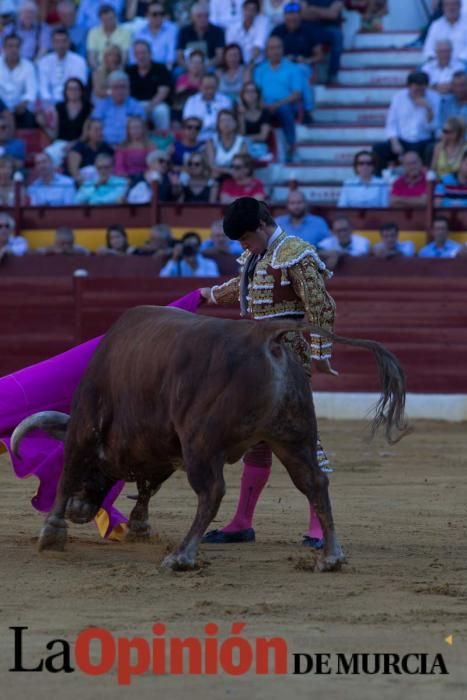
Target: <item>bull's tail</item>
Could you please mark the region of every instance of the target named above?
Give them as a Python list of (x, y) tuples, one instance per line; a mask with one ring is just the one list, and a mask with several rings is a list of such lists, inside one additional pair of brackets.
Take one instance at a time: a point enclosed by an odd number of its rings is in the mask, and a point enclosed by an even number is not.
[(386, 438), (390, 444), (394, 444), (410, 431), (405, 415), (406, 385), (406, 378), (404, 370), (396, 357), (379, 342), (363, 339), (352, 339), (336, 335), (317, 326), (301, 322), (294, 324), (287, 322), (271, 322), (271, 326), (275, 326), (276, 332), (273, 337), (277, 340), (281, 339), (284, 333), (300, 330), (310, 332), (339, 344), (365, 348), (373, 352), (377, 364), (381, 387), (381, 395), (374, 409), (375, 413), (372, 423), (371, 430), (372, 437), (380, 427), (384, 426)]
[(11, 448), (13, 453), (18, 457), (20, 444), (23, 438), (31, 431), (36, 429), (40, 430), (61, 441), (65, 441), (66, 431), (71, 417), (67, 414), (56, 411), (43, 411), (31, 415), (21, 421), (15, 429), (11, 438)]

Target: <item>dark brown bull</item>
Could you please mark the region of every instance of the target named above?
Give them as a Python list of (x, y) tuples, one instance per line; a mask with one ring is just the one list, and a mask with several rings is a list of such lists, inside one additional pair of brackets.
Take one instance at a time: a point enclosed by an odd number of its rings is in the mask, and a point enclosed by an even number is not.
[[(223, 472), (224, 464), (237, 462), (249, 447), (261, 441), (267, 442), (289, 473), (294, 483), (313, 505), (323, 526), (325, 546), (317, 567), (321, 570), (339, 569), (344, 557), (335, 533), (328, 490), (328, 477), (319, 469), (316, 457), (317, 425), (309, 381), (305, 371), (282, 341), (283, 334), (299, 326), (290, 321), (266, 323), (225, 320), (193, 315), (177, 309), (162, 307), (139, 307), (126, 312), (109, 331), (94, 354), (75, 395), (71, 416), (48, 412), (29, 417), (18, 426), (12, 439), (15, 452), (23, 435), (33, 428), (41, 428), (57, 437), (65, 436), (64, 468), (54, 508), (47, 517), (40, 536), (40, 548), (63, 548), (66, 540), (66, 518), (77, 523), (88, 522), (96, 515), (106, 494), (117, 480), (137, 481), (138, 499), (129, 519), (129, 532), (134, 535), (148, 535), (148, 501), (177, 467), (186, 469), (188, 479), (198, 498), (198, 507), (192, 526), (178, 549), (164, 559), (163, 566), (176, 569), (194, 568), (200, 539), (216, 514), (225, 491)], [(384, 388), (373, 426), (386, 422), (387, 434), (391, 440), (393, 430), (402, 431), (405, 394), (404, 374), (394, 356), (376, 342), (345, 340), (323, 333), (339, 342), (366, 347), (375, 352)]]

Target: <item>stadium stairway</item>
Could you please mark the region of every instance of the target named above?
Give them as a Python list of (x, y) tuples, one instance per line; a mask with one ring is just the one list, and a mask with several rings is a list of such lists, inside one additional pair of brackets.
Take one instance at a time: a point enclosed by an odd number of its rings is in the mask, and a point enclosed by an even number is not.
[(405, 84), (408, 73), (422, 63), (421, 50), (404, 48), (417, 37), (414, 32), (386, 32), (377, 33), (361, 33), (356, 35), (353, 48), (344, 52), (337, 82), (329, 86), (315, 85), (316, 108), (313, 114), (314, 124), (308, 127), (298, 126), (296, 163), (289, 165), (273, 164), (261, 173), (262, 178), (274, 185), (272, 198), (281, 201), (285, 200), (290, 184), (298, 185), (305, 193), (310, 202), (336, 202), (342, 181), (353, 175), (352, 162), (355, 152), (384, 139), (384, 120), (391, 98)]

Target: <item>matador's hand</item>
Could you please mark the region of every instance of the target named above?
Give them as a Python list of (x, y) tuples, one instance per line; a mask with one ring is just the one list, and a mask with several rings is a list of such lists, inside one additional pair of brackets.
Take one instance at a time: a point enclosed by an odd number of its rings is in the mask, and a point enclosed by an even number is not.
[(200, 288), (200, 292), (201, 296), (205, 302), (210, 303), (211, 299), (211, 288)]
[(330, 362), (326, 358), (322, 360), (315, 360), (315, 366), (318, 372), (321, 373), (328, 374), (334, 376), (339, 376), (338, 371), (332, 368)]

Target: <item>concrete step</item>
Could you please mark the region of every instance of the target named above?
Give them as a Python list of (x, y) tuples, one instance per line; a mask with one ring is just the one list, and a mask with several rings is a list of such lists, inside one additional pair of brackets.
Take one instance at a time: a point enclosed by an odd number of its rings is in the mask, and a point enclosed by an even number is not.
[[(340, 185), (335, 184), (323, 185), (304, 185), (300, 187), (300, 191), (303, 192), (307, 200), (311, 203), (316, 203), (335, 204), (338, 199), (340, 191)], [(271, 198), (274, 201), (282, 202), (286, 201), (289, 191), (289, 187), (286, 185), (278, 185), (273, 188)]]
[(398, 51), (392, 50), (353, 50), (344, 52), (341, 58), (341, 66), (343, 69), (350, 68), (367, 68), (374, 67), (378, 68), (389, 67), (393, 68), (400, 66), (405, 68), (412, 69), (423, 64), (422, 50), (414, 49), (412, 50), (402, 50)]
[(318, 85), (315, 89), (315, 93), (316, 101), (318, 106), (336, 106), (340, 105), (345, 106), (377, 105), (388, 106), (392, 98), (400, 88), (396, 87), (391, 88), (374, 86), (365, 87), (363, 91), (361, 87), (329, 87)]
[(265, 184), (277, 185), (294, 181), (307, 184), (339, 184), (354, 174), (352, 166), (344, 164), (328, 165), (320, 163), (290, 164), (290, 165), (275, 163), (257, 173)]
[(347, 143), (358, 144), (367, 142), (372, 143), (384, 140), (385, 136), (385, 129), (381, 126), (357, 126), (348, 124), (344, 125), (330, 123), (328, 126), (313, 126), (309, 127), (301, 125), (297, 126), (297, 143), (314, 142), (323, 144), (326, 143)]
[(347, 145), (341, 145), (331, 144), (327, 145), (313, 144), (304, 144), (297, 147), (297, 155), (301, 161), (320, 163), (330, 165), (352, 164), (355, 153), (359, 150), (371, 148), (371, 142)]
[(343, 69), (339, 72), (338, 79), (338, 84), (343, 86), (360, 84), (366, 86), (405, 86), (407, 77), (409, 70), (396, 68), (384, 69), (370, 68), (368, 69), (356, 68), (350, 69)]
[(353, 47), (357, 49), (367, 48), (370, 49), (393, 48), (403, 48), (418, 38), (418, 32), (378, 32), (370, 33), (358, 33), (354, 38)]
[(312, 113), (316, 124), (339, 123), (362, 125), (380, 126), (384, 124), (387, 111), (387, 107), (378, 107), (362, 105), (353, 107), (347, 107), (340, 105), (338, 107), (319, 107)]

